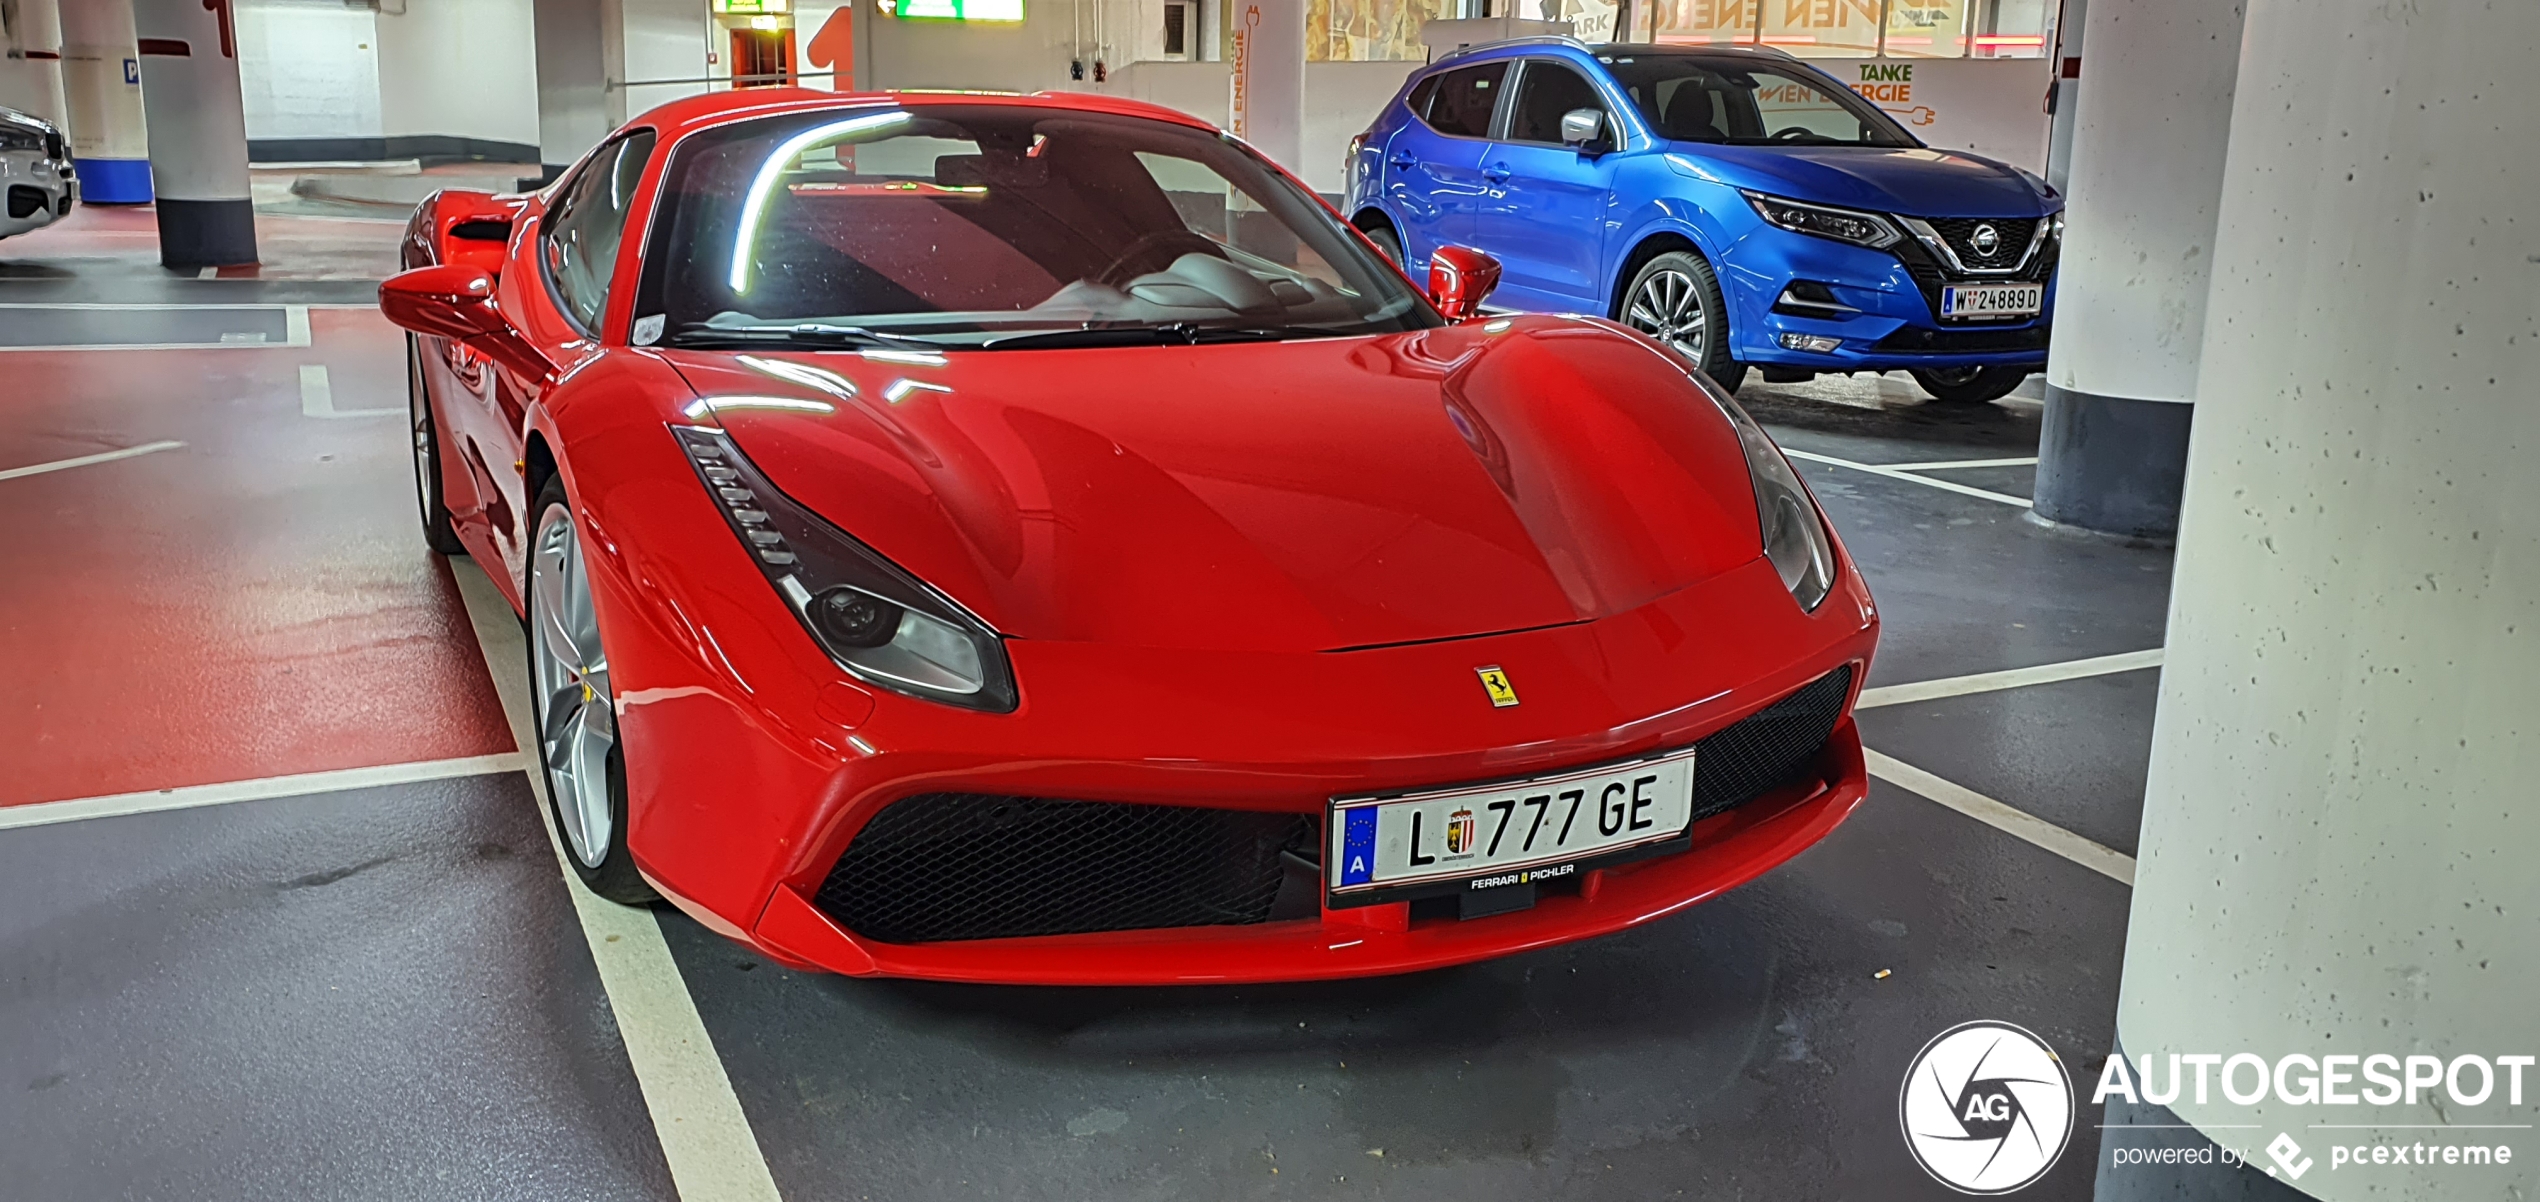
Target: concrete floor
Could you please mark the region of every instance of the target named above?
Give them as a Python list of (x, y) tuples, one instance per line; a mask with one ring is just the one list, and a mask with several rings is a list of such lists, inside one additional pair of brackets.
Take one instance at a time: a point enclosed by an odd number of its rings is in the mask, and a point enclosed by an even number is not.
[[(1000, 990), (789, 973), (663, 910), (657, 963), (622, 959), (656, 925), (574, 896), (553, 857), (476, 636), (507, 637), (467, 608), (473, 567), (428, 556), (412, 526), (398, 337), (360, 303), (393, 249), (395, 225), (269, 214), (269, 265), (251, 278), (178, 279), (149, 261), (146, 214), (87, 210), (65, 228), (0, 244), (0, 305), (225, 303), (234, 310), (0, 310), (0, 679), (0, 1082), (0, 1193), (14, 1199), (751, 1197), (762, 1179), (788, 1199), (1584, 1198), (1954, 1198), (1909, 1161), (1895, 1118), (1903, 1068), (1929, 1037), (1972, 1018), (2019, 1022), (2060, 1050), (2084, 1092), (2110, 1042), (2128, 890), (2115, 878), (1882, 780), (1850, 823), (1781, 870), (1713, 902), (1623, 936), (1456, 970), (1339, 985), (1175, 990)], [(1850, 466), (2028, 458), (2037, 441), (2034, 399), (1954, 411), (1889, 378), (1748, 389), (1744, 399), (1800, 461), (1873, 584), (1887, 621), (1874, 688), (2158, 648), (2168, 592), (2168, 554), (2053, 534), (2021, 520), (2032, 468), (2016, 464), (1885, 475)], [(1864, 709), (1872, 749), (2129, 856), (2133, 850), (2158, 674), (2148, 668)], [(2086, 1199), (2099, 1151), (2086, 1105), (2069, 1150), (2029, 1199)], [(116, 340), (144, 312), (184, 349), (10, 350)], [(701, 1075), (654, 1073), (685, 1021), (702, 1022)], [(752, 1146), (693, 1138), (736, 1100)], [(183, 445), (33, 475), (13, 470), (155, 443)], [(371, 784), (350, 769), (422, 763), (404, 779)]]

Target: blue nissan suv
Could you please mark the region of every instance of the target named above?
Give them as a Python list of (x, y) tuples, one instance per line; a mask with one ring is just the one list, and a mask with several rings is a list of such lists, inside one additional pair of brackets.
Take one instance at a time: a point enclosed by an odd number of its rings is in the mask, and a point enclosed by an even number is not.
[(1497, 257), (1505, 272), (1492, 304), (1517, 310), (1600, 313), (1671, 344), (1731, 390), (1752, 365), (1779, 383), (1831, 372), (1906, 370), (1938, 400), (1976, 404), (2002, 397), (2046, 363), (2062, 199), (2036, 176), (1976, 155), (1928, 148), (1865, 99), (1799, 60), (1767, 48), (1586, 45), (1564, 38), (1530, 38), (1466, 48), (1418, 72), (1348, 152), (1344, 213), (1379, 246), (1418, 274), (1438, 246), (1466, 245)]

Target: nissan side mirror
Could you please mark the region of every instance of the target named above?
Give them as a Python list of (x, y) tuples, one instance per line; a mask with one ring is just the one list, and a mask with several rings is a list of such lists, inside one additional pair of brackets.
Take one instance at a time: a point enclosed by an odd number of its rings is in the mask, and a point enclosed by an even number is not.
[(535, 379), (555, 375), (554, 365), (504, 319), (495, 300), (495, 277), (479, 268), (456, 263), (415, 268), (387, 278), (379, 287), (380, 309), (393, 324), (413, 332), (451, 339), (473, 347), (512, 370)]
[(1601, 110), (1593, 108), (1578, 108), (1564, 113), (1560, 121), (1560, 132), (1563, 143), (1584, 153), (1597, 153), (1604, 132), (1605, 116)]
[(1445, 246), (1433, 251), (1429, 266), (1429, 293), (1434, 306), (1449, 321), (1461, 321), (1480, 316), (1483, 302), (1499, 283), (1502, 272), (1501, 264), (1490, 255), (1467, 247)]

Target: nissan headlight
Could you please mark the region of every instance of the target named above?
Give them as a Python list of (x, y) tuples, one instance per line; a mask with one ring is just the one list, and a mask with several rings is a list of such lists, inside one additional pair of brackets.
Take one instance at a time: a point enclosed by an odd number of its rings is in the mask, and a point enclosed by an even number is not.
[(1834, 577), (1832, 544), (1814, 501), (1776, 445), (1733, 398), (1706, 383), (1705, 389), (1735, 427), (1749, 471), (1761, 526), (1763, 551), (1803, 611), (1813, 612), (1830, 593)]
[(760, 569), (817, 644), (841, 667), (862, 681), (911, 697), (990, 712), (1011, 712), (1018, 702), (1010, 665), (999, 636), (966, 609), (777, 490), (720, 429), (674, 425), (673, 430), (706, 489)]
[(1765, 222), (1783, 229), (1875, 249), (1885, 248), (1899, 242), (1903, 236), (1895, 224), (1879, 214), (1794, 201), (1749, 191), (1740, 192)]

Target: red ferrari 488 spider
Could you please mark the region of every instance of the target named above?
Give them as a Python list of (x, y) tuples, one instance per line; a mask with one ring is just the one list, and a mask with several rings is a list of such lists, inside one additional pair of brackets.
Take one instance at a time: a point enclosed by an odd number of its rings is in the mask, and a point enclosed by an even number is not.
[(1481, 313), (1496, 266), (1474, 251), (1441, 251), (1424, 296), (1308, 189), (1238, 141), (1180, 113), (1103, 97), (753, 91), (682, 100), (630, 122), (540, 194), (438, 193), (417, 211), (381, 305), (411, 339), (412, 416), (424, 529), (433, 547), (483, 562), (528, 623), (535, 732), (558, 828), (585, 882), (620, 902), (660, 898), (779, 961), (847, 973), (1052, 984), (1335, 978), (1442, 966), (1612, 932), (1674, 912), (1765, 872), (1829, 833), (1867, 791), (1850, 709), (1877, 637), (1873, 602), (1801, 481), (1743, 410), (1671, 351), (1606, 320)]

